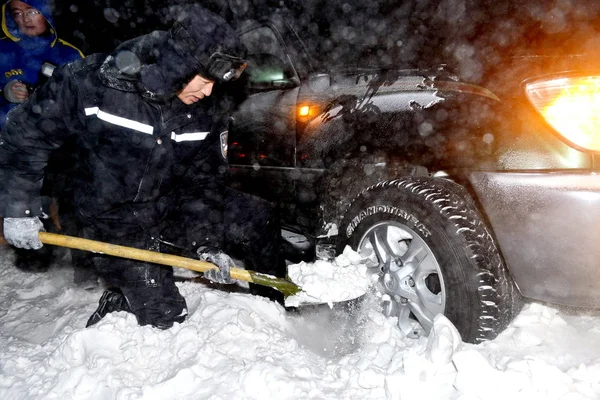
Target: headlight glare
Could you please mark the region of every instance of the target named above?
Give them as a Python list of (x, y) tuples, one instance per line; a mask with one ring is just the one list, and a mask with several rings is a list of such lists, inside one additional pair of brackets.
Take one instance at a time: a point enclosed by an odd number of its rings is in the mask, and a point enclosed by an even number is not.
[(596, 152), (600, 152), (600, 76), (580, 76), (578, 77), (558, 77), (534, 81), (526, 84), (525, 89), (527, 97), (534, 107), (555, 130), (573, 145), (582, 149)]

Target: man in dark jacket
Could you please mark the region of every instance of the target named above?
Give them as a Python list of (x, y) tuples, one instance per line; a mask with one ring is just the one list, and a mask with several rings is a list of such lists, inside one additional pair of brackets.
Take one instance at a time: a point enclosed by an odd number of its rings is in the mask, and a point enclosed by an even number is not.
[[(262, 272), (281, 277), (285, 275), (285, 264), (278, 256), (279, 231), (273, 213), (265, 201), (233, 191), (222, 184), (227, 171), (227, 119), (221, 94), (222, 84), (237, 78), (245, 68), (244, 49), (235, 32), (222, 18), (195, 5), (187, 10), (168, 32), (158, 31), (121, 44), (110, 56), (97, 54), (57, 69), (48, 83), (39, 88), (24, 104), (9, 114), (7, 125), (0, 138), (0, 176), (5, 239), (16, 247), (39, 248), (40, 210), (39, 193), (50, 153), (68, 141), (75, 139), (77, 151), (77, 173), (71, 182), (79, 230), (84, 237), (130, 246), (181, 254), (196, 252), (202, 260), (211, 261), (219, 267), (204, 274), (211, 280), (220, 283), (230, 283), (229, 269), (233, 262), (223, 251), (237, 248), (250, 266)], [(184, 320), (187, 313), (186, 304), (174, 282), (172, 269), (158, 265), (97, 255), (94, 260), (97, 270), (110, 285), (121, 290), (108, 290), (103, 294), (98, 309), (88, 321), (88, 326), (94, 324), (108, 312), (122, 310), (133, 312), (142, 326), (148, 324), (164, 329)]]

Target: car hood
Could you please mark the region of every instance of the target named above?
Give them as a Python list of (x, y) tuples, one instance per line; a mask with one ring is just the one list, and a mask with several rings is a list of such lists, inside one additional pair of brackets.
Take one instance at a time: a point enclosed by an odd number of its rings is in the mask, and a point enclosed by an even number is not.
[(592, 53), (556, 55), (548, 54), (526, 55), (515, 55), (503, 60), (503, 63), (491, 68), (489, 72), (485, 77), (481, 84), (501, 96), (508, 96), (517, 94), (520, 92), (519, 88), (527, 81), (550, 75), (579, 74), (587, 74), (596, 75), (600, 74), (600, 56)]

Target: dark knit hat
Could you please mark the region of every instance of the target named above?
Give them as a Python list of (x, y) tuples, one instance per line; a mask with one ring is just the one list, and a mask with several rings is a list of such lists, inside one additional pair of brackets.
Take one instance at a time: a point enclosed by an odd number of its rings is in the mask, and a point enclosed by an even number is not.
[(165, 41), (158, 48), (154, 64), (149, 65), (141, 71), (141, 80), (145, 87), (150, 91), (160, 96), (174, 94), (197, 74), (209, 79), (217, 81), (228, 81), (238, 78), (245, 67), (246, 63), (244, 59), (246, 51), (235, 30), (221, 17), (197, 5), (193, 5), (185, 8), (178, 19), (169, 31)]

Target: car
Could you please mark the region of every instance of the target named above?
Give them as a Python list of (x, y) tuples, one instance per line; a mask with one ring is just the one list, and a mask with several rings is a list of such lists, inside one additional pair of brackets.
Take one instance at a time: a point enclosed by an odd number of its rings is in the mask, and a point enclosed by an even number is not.
[[(232, 186), (270, 200), (278, 206), (286, 236), (296, 238), (285, 243), (290, 261), (331, 259), (349, 245), (369, 260), (369, 270), (378, 276), (376, 288), (384, 315), (397, 318), (399, 328), (409, 336), (427, 335), (437, 314), (444, 314), (457, 328), (465, 342), (477, 343), (497, 337), (519, 312), (525, 299), (581, 307), (600, 307), (599, 251), (600, 191), (598, 121), (600, 84), (599, 61), (592, 51), (597, 43), (596, 29), (582, 23), (586, 15), (550, 7), (539, 9), (532, 3), (517, 15), (542, 15), (535, 23), (501, 19), (495, 21), (472, 11), (468, 18), (495, 28), (481, 31), (459, 19), (445, 18), (447, 30), (442, 30), (440, 51), (411, 53), (405, 68), (391, 56), (381, 70), (372, 67), (369, 56), (383, 54), (376, 46), (355, 51), (352, 63), (335, 66), (330, 62), (338, 48), (318, 33), (307, 39), (308, 31), (319, 31), (309, 21), (277, 12), (238, 24), (240, 35), (248, 50), (248, 66), (239, 84), (238, 105), (230, 120), (228, 151)], [(409, 33), (389, 31), (395, 44), (410, 45)], [(577, 34), (556, 27), (555, 19), (542, 17), (561, 14), (563, 26), (578, 27)], [(462, 40), (453, 40), (451, 32), (462, 34)]]

